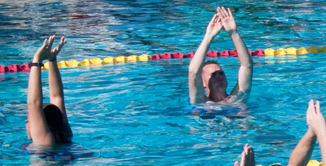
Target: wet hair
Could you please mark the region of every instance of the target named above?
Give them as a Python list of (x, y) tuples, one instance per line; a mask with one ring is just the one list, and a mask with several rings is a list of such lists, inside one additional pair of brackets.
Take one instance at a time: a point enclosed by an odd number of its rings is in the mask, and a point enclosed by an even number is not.
[(223, 70), (219, 70), (221, 71), (215, 71), (215, 72), (211, 74), (211, 77), (208, 82), (208, 86), (210, 90), (210, 94), (209, 94), (208, 98), (213, 101), (218, 102), (217, 97), (216, 95), (220, 92), (218, 92), (218, 89), (222, 88), (221, 87), (220, 80), (219, 82), (218, 77), (222, 74), (224, 74)]
[(203, 67), (210, 64), (214, 64), (219, 65), (217, 61), (206, 61), (203, 66)]
[(71, 143), (71, 141), (66, 138), (64, 134), (64, 126), (62, 113), (58, 107), (52, 104), (48, 103), (44, 103), (43, 106), (43, 110), (46, 121), (49, 128), (55, 139), (56, 144), (60, 144)]

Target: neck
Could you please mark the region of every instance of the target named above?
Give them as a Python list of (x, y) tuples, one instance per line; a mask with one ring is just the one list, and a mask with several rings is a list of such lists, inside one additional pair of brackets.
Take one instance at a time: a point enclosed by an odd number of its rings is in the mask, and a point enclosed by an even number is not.
[(219, 102), (225, 100), (228, 96), (226, 92), (226, 91), (222, 92), (216, 92), (213, 94), (211, 93), (208, 97), (208, 99), (215, 102)]

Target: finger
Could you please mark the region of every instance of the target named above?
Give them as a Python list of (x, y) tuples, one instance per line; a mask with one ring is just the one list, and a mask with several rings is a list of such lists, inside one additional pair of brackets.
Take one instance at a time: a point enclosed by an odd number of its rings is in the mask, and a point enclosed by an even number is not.
[(249, 161), (249, 165), (255, 165), (254, 152), (252, 147), (250, 146), (248, 147), (249, 151), (249, 156), (248, 154)]
[(225, 16), (228, 17), (229, 17), (228, 13), (227, 12), (223, 6), (222, 5), (222, 10)]
[(318, 101), (317, 100), (315, 104), (316, 112), (317, 114), (321, 113), (320, 106), (320, 102)]
[(241, 158), (240, 164), (242, 165), (245, 165), (246, 164), (245, 157), (246, 156), (244, 151), (243, 153), (242, 151)]
[(314, 101), (312, 99), (311, 107), (313, 115), (314, 114), (316, 114), (316, 110)]
[(233, 18), (233, 15), (230, 9), (231, 8), (228, 8), (228, 12), (229, 16)]
[(209, 25), (213, 24), (215, 19), (216, 19), (217, 15), (215, 14), (211, 20), (209, 24)]
[(56, 36), (53, 35), (49, 37), (49, 43), (48, 48), (51, 50), (54, 40), (54, 37)]
[(58, 49), (61, 50), (61, 49), (65, 43), (66, 39), (63, 37), (61, 37), (60, 42), (58, 46)]
[(315, 111), (314, 107), (315, 109), (314, 105), (314, 101), (312, 100), (310, 100), (309, 105), (309, 114), (310, 116), (314, 114), (312, 113), (315, 113)]
[(223, 20), (224, 17), (226, 17), (222, 11), (220, 7), (218, 7), (218, 12)]
[(221, 23), (222, 18), (221, 20), (221, 16), (218, 16), (217, 19), (218, 24), (220, 21)]
[(247, 144), (245, 144), (244, 149), (245, 154), (248, 155), (248, 151), (249, 153), (248, 149), (249, 145)]
[(45, 48), (47, 45), (47, 39), (45, 39), (43, 43), (42, 48)]
[(235, 161), (234, 166), (240, 166), (240, 163), (237, 161)]
[(306, 120), (309, 126), (310, 122), (311, 114), (310, 116), (311, 112), (310, 114), (311, 110), (310, 112), (311, 109), (311, 102), (313, 101), (310, 101), (307, 109), (306, 116)]

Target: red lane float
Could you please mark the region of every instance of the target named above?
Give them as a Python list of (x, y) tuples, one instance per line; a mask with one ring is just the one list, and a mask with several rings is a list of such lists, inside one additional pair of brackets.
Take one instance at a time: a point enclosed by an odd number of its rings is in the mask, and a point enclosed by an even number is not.
[(3, 65), (0, 65), (0, 73), (4, 73), (10, 71), (7, 69), (9, 68)]
[(255, 50), (253, 56), (264, 56), (265, 54), (264, 50), (260, 49), (256, 49), (258, 50)]
[(226, 50), (224, 52), (223, 50), (220, 54), (220, 56), (227, 57), (231, 56), (230, 55), (230, 51)]
[(152, 60), (157, 60), (161, 59), (162, 56), (159, 54), (155, 54), (152, 56)]
[(185, 54), (178, 52), (180, 53), (176, 53), (171, 56), (175, 59), (183, 59), (184, 55)]
[(232, 50), (231, 52), (230, 50), (230, 56), (234, 57), (238, 57), (237, 52), (236, 50)]
[(210, 57), (219, 57), (220, 55), (221, 54), (217, 51), (211, 51), (207, 53), (207, 56)]
[(186, 58), (193, 58), (193, 57), (195, 54), (195, 52), (189, 52), (188, 54), (183, 57)]
[(171, 59), (172, 58), (172, 54), (171, 53), (167, 53), (162, 55), (162, 59)]
[(29, 72), (30, 71), (30, 67), (28, 63), (23, 63), (25, 64), (21, 65), (21, 71), (24, 72)]
[[(184, 54), (180, 52), (172, 54), (172, 53), (159, 54), (155, 54), (148, 58), (151, 60), (169, 59), (173, 58), (174, 59), (193, 58), (195, 54), (195, 52), (189, 52), (188, 54)], [(0, 73), (13, 72), (28, 72), (30, 71), (30, 67), (28, 63), (24, 63), (23, 65), (13, 64), (9, 66), (0, 65)], [(207, 53), (207, 57), (212, 58), (221, 57), (219, 56), (226, 57), (230, 57), (228, 56), (237, 57), (238, 55), (236, 50), (228, 51), (230, 50), (225, 50), (221, 52), (215, 51), (211, 51)], [(259, 49), (258, 49), (253, 52), (252, 51), (248, 49), (249, 54), (252, 56), (265, 56), (265, 50)]]
[(8, 67), (9, 72), (18, 72), (22, 71), (21, 68), (21, 66), (16, 64), (13, 64)]

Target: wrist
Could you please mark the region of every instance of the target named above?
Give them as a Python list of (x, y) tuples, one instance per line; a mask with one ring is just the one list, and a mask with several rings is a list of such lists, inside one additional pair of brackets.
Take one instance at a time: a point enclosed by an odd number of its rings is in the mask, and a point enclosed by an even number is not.
[(216, 36), (214, 36), (210, 34), (205, 34), (203, 41), (207, 41), (211, 42), (214, 38)]
[(35, 56), (34, 57), (32, 61), (34, 63), (42, 63), (42, 61), (39, 57)]
[(316, 134), (318, 138), (325, 137), (326, 137), (326, 131), (322, 129), (322, 130), (317, 133)]
[(228, 32), (230, 36), (237, 35), (238, 34), (237, 30), (233, 30)]
[(316, 137), (316, 134), (311, 130), (313, 129), (308, 128), (307, 133), (306, 131), (307, 136), (312, 137)]

